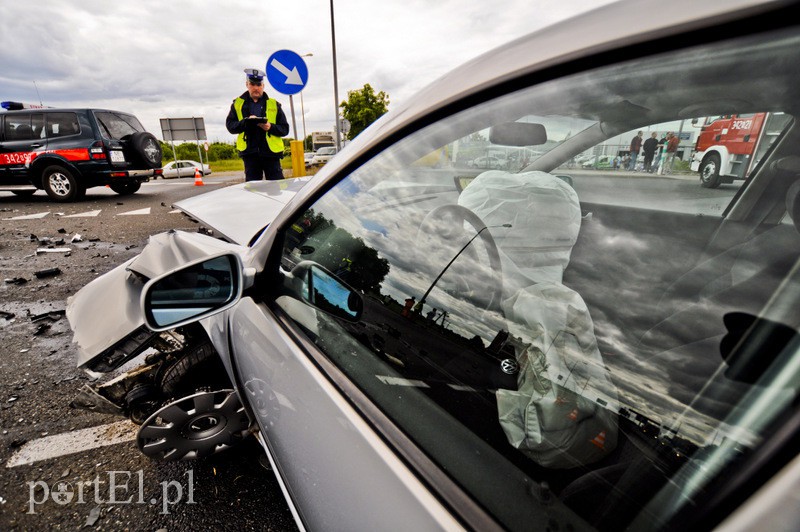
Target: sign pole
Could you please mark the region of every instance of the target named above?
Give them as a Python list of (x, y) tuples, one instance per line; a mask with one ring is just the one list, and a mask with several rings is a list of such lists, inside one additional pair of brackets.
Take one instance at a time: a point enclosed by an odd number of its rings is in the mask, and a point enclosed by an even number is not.
[(295, 111), (293, 103), (293, 95), (289, 95), (290, 107), (292, 118), (292, 130), (293, 132), (294, 140), (298, 140), (297, 136), (297, 132), (295, 116)]
[(296, 140), (298, 136), (294, 106), (293, 95), (302, 91), (308, 80), (308, 69), (301, 57), (291, 50), (280, 50), (275, 52), (268, 58), (265, 68), (267, 79), (278, 92), (289, 96), (292, 119), (293, 136), (294, 140), (290, 141), (292, 166), (292, 177), (305, 176), (305, 167), (303, 142)]

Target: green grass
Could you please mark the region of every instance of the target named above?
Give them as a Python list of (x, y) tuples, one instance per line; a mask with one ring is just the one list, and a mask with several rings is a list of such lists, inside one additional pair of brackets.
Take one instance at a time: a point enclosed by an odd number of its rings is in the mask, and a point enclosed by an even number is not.
[[(243, 159), (238, 158), (233, 159), (214, 161), (209, 163), (212, 172), (244, 172)], [(292, 169), (291, 161), (291, 157), (284, 157), (281, 161), (281, 167), (284, 169)], [(306, 171), (306, 175), (312, 175), (317, 172), (318, 168), (308, 168)]]
[(232, 159), (215, 161), (209, 163), (212, 172), (216, 172), (239, 171), (243, 172), (244, 168), (242, 159), (236, 158), (238, 159)]

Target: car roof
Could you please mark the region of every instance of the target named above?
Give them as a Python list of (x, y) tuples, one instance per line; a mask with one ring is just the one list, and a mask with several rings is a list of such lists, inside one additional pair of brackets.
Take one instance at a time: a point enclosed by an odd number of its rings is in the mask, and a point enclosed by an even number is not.
[(107, 112), (134, 116), (132, 113), (124, 111), (115, 110), (100, 108), (69, 108), (47, 107), (42, 108), (31, 108), (11, 110), (0, 113), (0, 115), (5, 114), (16, 114), (21, 113), (42, 112), (48, 113), (57, 112), (76, 112), (76, 113), (89, 111), (94, 112)]

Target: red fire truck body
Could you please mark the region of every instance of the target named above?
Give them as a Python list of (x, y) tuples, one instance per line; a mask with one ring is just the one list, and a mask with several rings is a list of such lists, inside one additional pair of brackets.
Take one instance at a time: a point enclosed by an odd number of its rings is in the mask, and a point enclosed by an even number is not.
[(691, 170), (699, 172), (701, 185), (707, 188), (715, 188), (724, 183), (731, 183), (737, 179), (746, 179), (786, 123), (788, 117), (782, 113), (755, 113), (751, 114), (729, 115), (713, 118), (707, 118), (701, 128), (692, 157)]

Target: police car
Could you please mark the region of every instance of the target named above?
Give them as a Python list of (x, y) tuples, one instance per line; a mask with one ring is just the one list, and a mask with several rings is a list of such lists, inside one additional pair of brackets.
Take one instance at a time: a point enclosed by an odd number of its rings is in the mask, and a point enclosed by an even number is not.
[(96, 109), (72, 109), (46, 108), (18, 102), (3, 102), (2, 107), (8, 111), (0, 114), (0, 191), (10, 191), (17, 195), (28, 196), (42, 189), (56, 202), (69, 202), (81, 199), (88, 188), (107, 185), (118, 194), (126, 195), (135, 193), (144, 181), (161, 173), (162, 150), (155, 136), (147, 132), (135, 116), (119, 111)]

